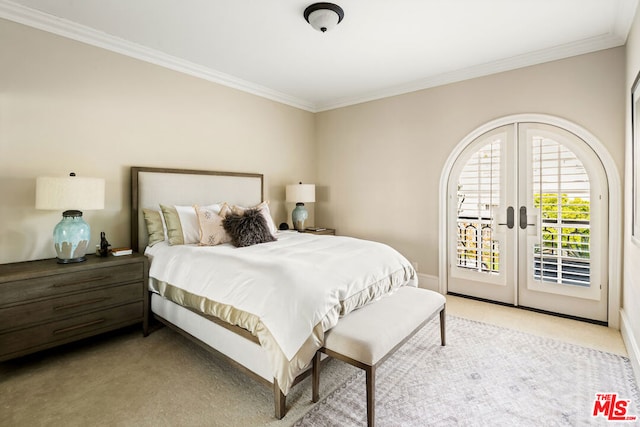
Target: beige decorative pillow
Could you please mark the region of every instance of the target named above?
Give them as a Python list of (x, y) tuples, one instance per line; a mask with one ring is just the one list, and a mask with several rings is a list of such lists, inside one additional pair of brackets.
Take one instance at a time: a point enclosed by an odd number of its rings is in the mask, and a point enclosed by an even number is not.
[(160, 204), (160, 208), (161, 208), (166, 225), (167, 229), (167, 234), (168, 240), (170, 245), (180, 245), (185, 243), (181, 224), (180, 219), (178, 215), (177, 209), (173, 206), (166, 205)]
[(143, 214), (147, 229), (148, 237), (148, 246), (152, 246), (157, 243), (165, 240), (165, 233), (164, 229), (163, 218), (160, 211), (143, 208)]
[(253, 207), (243, 207), (235, 205), (230, 208), (234, 214), (241, 215), (248, 209), (254, 209), (258, 210), (265, 219), (269, 232), (273, 235), (277, 233), (277, 229), (273, 220), (270, 213), (268, 201), (264, 201), (259, 204)]
[[(200, 242), (200, 230), (194, 206), (168, 205), (160, 204), (167, 230), (168, 241), (170, 245), (194, 244)], [(220, 210), (221, 204), (214, 204), (205, 207), (214, 210)]]
[(222, 203), (222, 204), (218, 213), (219, 216), (224, 219), (225, 217), (231, 213), (232, 213), (232, 209), (226, 202)]
[(214, 209), (206, 207), (194, 206), (197, 215), (200, 233), (199, 245), (213, 246), (232, 241), (230, 237), (223, 226), (223, 218), (220, 214), (224, 214), (225, 217), (231, 211), (225, 203), (219, 213)]

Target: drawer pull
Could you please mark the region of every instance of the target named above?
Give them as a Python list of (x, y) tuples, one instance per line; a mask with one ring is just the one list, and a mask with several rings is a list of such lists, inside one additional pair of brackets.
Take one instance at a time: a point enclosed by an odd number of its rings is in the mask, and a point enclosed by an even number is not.
[(97, 298), (89, 300), (81, 301), (74, 303), (67, 304), (63, 305), (54, 306), (53, 310), (56, 311), (61, 311), (78, 307), (86, 305), (89, 305), (101, 302), (106, 300), (109, 298), (103, 297), (101, 298)]
[(53, 286), (54, 288), (70, 286), (74, 286), (81, 285), (87, 283), (105, 280), (106, 279), (108, 279), (108, 276), (102, 276), (98, 277), (92, 278), (77, 282), (59, 283), (54, 284)]
[(53, 335), (69, 332), (78, 329), (82, 328), (99, 324), (105, 322), (105, 319), (98, 319), (96, 320), (77, 325), (53, 331)]

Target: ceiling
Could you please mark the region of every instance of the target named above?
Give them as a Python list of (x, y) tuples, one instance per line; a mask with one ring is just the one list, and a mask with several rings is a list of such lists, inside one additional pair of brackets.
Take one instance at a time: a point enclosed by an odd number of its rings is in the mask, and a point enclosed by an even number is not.
[(639, 0), (333, 0), (345, 10), (344, 21), (327, 33), (315, 32), (303, 18), (303, 11), (312, 1), (302, 0), (0, 0), (0, 17), (35, 27), (190, 74), (310, 111), (321, 111), (599, 50), (624, 45)]

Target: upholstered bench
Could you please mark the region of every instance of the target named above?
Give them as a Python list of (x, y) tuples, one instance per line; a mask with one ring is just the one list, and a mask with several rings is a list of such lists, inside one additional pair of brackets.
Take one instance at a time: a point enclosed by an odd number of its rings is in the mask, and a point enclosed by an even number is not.
[(352, 312), (341, 318), (337, 325), (326, 333), (324, 345), (316, 354), (313, 360), (312, 379), (312, 400), (317, 403), (319, 396), (319, 377), (321, 352), (364, 370), (366, 374), (367, 415), (368, 426), (373, 427), (375, 419), (375, 369), (391, 355), (438, 313), (440, 317), (441, 346), (445, 346), (445, 297), (437, 292), (415, 287), (402, 287), (392, 294)]

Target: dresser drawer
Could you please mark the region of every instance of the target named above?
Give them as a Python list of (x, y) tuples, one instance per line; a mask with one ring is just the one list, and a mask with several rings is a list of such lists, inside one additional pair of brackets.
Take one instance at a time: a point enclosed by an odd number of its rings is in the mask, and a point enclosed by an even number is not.
[(83, 293), (67, 295), (61, 297), (14, 305), (6, 308), (0, 308), (0, 330), (9, 330), (24, 326), (76, 315), (85, 312), (142, 300), (144, 296), (144, 288), (142, 282), (113, 286)]
[(68, 293), (103, 287), (110, 284), (124, 283), (143, 280), (144, 274), (144, 263), (133, 263), (114, 266), (108, 266), (81, 271), (50, 275), (4, 283), (0, 285), (0, 307), (23, 301), (51, 297)]
[(89, 313), (72, 318), (60, 320), (7, 333), (0, 333), (0, 360), (8, 359), (78, 339), (139, 322), (143, 321), (143, 301), (120, 306), (105, 310)]

